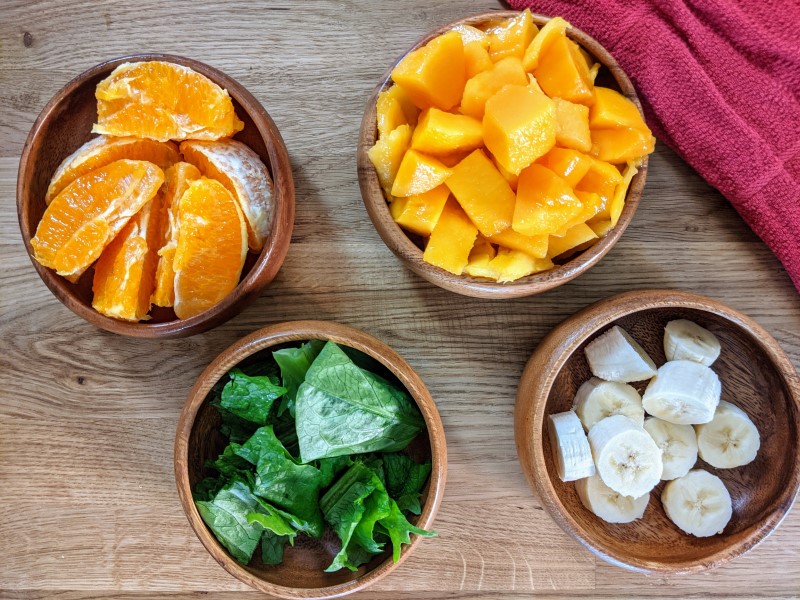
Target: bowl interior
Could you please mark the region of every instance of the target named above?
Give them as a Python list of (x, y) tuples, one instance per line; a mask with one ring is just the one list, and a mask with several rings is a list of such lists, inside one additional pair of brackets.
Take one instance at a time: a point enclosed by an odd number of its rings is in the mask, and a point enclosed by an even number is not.
[[(776, 525), (775, 514), (788, 507), (785, 490), (791, 487), (798, 461), (796, 408), (783, 376), (757, 340), (748, 332), (722, 315), (691, 308), (666, 307), (643, 310), (620, 318), (589, 337), (572, 353), (557, 375), (546, 401), (544, 426), (541, 435), (543, 455), (550, 482), (562, 507), (574, 521), (582, 540), (612, 558), (644, 564), (657, 562), (678, 569), (723, 553), (735, 545), (750, 540), (741, 552), (755, 544)], [(761, 447), (755, 460), (749, 464), (735, 469), (716, 469), (699, 459), (696, 468), (706, 469), (723, 480), (732, 497), (733, 517), (723, 533), (709, 538), (697, 538), (683, 533), (667, 518), (660, 501), (661, 492), (666, 482), (661, 482), (651, 494), (650, 502), (642, 519), (626, 524), (609, 524), (596, 517), (581, 504), (573, 484), (561, 482), (555, 470), (549, 438), (546, 431), (547, 415), (569, 410), (578, 387), (592, 376), (583, 350), (587, 343), (615, 324), (627, 330), (645, 349), (659, 366), (666, 361), (663, 346), (663, 331), (667, 322), (681, 318), (689, 319), (708, 329), (718, 337), (722, 346), (721, 357), (711, 366), (722, 382), (722, 398), (742, 408), (757, 426), (761, 437)], [(641, 393), (647, 382), (633, 384)]]
[[(294, 547), (286, 546), (283, 563), (276, 565), (266, 565), (261, 562), (260, 553), (256, 552), (251, 563), (243, 568), (256, 577), (277, 586), (288, 588), (323, 588), (345, 584), (357, 580), (383, 564), (392, 561), (390, 549), (378, 555), (354, 572), (344, 569), (331, 573), (323, 572), (341, 548), (337, 535), (326, 528), (323, 538), (316, 540), (303, 536), (298, 536)], [(209, 392), (198, 411), (188, 441), (188, 477), (191, 487), (213, 472), (204, 466), (207, 460), (214, 459), (221, 454), (227, 443), (225, 437), (219, 432), (220, 420), (219, 413), (210, 403), (214, 392)], [(416, 461), (432, 460), (432, 451), (428, 431), (423, 431), (416, 437), (405, 451)], [(241, 367), (271, 359), (271, 352), (287, 346), (297, 347), (298, 342), (275, 345), (251, 355), (240, 362)], [(392, 372), (380, 363), (365, 357), (369, 364), (368, 368), (400, 388), (405, 387)], [(431, 475), (423, 490), (420, 504), (425, 506), (433, 477)], [(215, 540), (221, 553), (227, 555), (232, 564), (236, 560)], [(410, 514), (409, 521), (416, 524), (419, 517)]]
[[(645, 183), (648, 161), (647, 156), (631, 182), (621, 216), (616, 226), (592, 246), (565, 259), (553, 261), (557, 264), (552, 270), (530, 275), (509, 283), (499, 283), (483, 278), (472, 277), (465, 274), (458, 276), (423, 261), (424, 241), (421, 236), (405, 231), (392, 219), (386, 198), (377, 178), (375, 170), (366, 154), (377, 140), (377, 99), (379, 94), (392, 86), (391, 71), (409, 53), (458, 24), (480, 26), (499, 19), (511, 18), (520, 14), (515, 11), (498, 11), (466, 18), (433, 31), (400, 57), (384, 76), (369, 100), (362, 124), (359, 145), (359, 176), (362, 195), (369, 214), (379, 233), (391, 250), (405, 262), (416, 273), (429, 281), (452, 291), (478, 297), (519, 297), (552, 289), (574, 278), (598, 262), (616, 242), (632, 218), (637, 207)], [(572, 27), (567, 30), (567, 36), (576, 42), (597, 62), (603, 65), (595, 84), (614, 89), (631, 99), (642, 110), (631, 81), (613, 58), (597, 41), (578, 29)], [(534, 14), (533, 21), (540, 28), (549, 21), (550, 17)]]
[[(266, 132), (261, 129), (254, 119), (263, 119), (260, 115), (253, 116), (247, 106), (251, 102), (249, 94), (230, 78), (212, 68), (191, 59), (162, 55), (142, 55), (113, 60), (93, 68), (66, 86), (56, 97), (55, 103), (35, 132), (35, 139), (29, 141), (29, 152), (24, 170), (27, 186), (19, 218), (26, 245), (34, 234), (46, 208), (44, 198), (49, 183), (56, 169), (65, 158), (96, 135), (90, 131), (97, 118), (97, 102), (94, 95), (97, 84), (106, 77), (121, 63), (142, 60), (163, 60), (189, 66), (229, 91), (237, 115), (244, 124), (244, 128), (233, 137), (246, 144), (257, 153), (270, 172), (273, 182), (276, 207), (274, 223), (283, 222), (283, 185), (276, 181), (276, 175), (283, 177), (283, 173), (276, 173), (265, 138)], [(51, 289), (62, 301), (67, 299), (83, 307), (92, 314), (101, 325), (105, 322), (110, 328), (151, 329), (156, 325), (179, 321), (171, 308), (153, 307), (148, 321), (137, 323), (118, 321), (95, 312), (91, 306), (94, 268), (90, 267), (75, 285), (34, 261), (34, 266)], [(248, 252), (239, 283), (240, 287), (249, 285), (257, 271), (254, 267), (275, 252), (277, 229), (274, 225), (262, 251), (259, 255)], [(202, 313), (191, 320), (202, 320), (206, 313)]]

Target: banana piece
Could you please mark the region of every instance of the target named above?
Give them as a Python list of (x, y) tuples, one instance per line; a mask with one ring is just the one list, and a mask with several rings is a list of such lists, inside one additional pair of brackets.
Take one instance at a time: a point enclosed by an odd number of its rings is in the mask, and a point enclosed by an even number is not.
[(677, 319), (666, 324), (664, 338), (664, 348), (667, 360), (688, 360), (709, 366), (719, 357), (721, 350), (720, 342), (713, 333), (691, 321), (684, 319)]
[(595, 475), (575, 482), (576, 491), (583, 505), (594, 514), (603, 520), (610, 523), (626, 523), (631, 522), (642, 517), (649, 502), (650, 494), (648, 493), (636, 498), (622, 495), (605, 485), (599, 475)]
[(656, 374), (656, 365), (640, 345), (624, 330), (618, 326), (615, 326), (588, 344), (585, 348), (585, 354), (592, 372), (595, 376), (608, 381), (629, 382), (647, 380)]
[(569, 411), (549, 416), (549, 429), (550, 443), (553, 450), (558, 476), (563, 481), (573, 481), (593, 475), (595, 471), (595, 467), (587, 438), (579, 419), (573, 411)]
[(711, 422), (720, 399), (721, 384), (715, 372), (708, 367), (695, 362), (684, 360), (667, 361), (659, 368), (656, 376), (651, 380), (642, 397), (644, 408), (646, 412), (663, 420), (677, 424), (698, 424)]
[(629, 417), (641, 426), (644, 421), (644, 411), (639, 393), (631, 386), (625, 383), (607, 381), (594, 377), (581, 385), (576, 394), (574, 404), (574, 409), (587, 431), (603, 418), (619, 414)]
[(647, 432), (634, 421), (623, 415), (614, 415), (601, 420), (589, 431), (588, 438), (598, 474), (608, 487), (622, 495), (637, 498), (646, 494), (660, 481), (663, 469), (661, 451)]
[(709, 423), (696, 426), (698, 448), (700, 457), (707, 463), (716, 468), (732, 468), (745, 465), (754, 460), (760, 447), (760, 438), (759, 431), (745, 412), (738, 407), (726, 401), (720, 401), (713, 418)]
[(708, 537), (722, 532), (732, 517), (732, 504), (730, 495), (722, 480), (705, 470), (691, 470), (685, 475), (667, 483), (662, 493), (661, 500), (668, 518), (684, 532), (699, 537)]
[(663, 470), (661, 480), (671, 480), (683, 476), (695, 465), (698, 455), (698, 444), (694, 428), (690, 425), (678, 425), (653, 417), (648, 417), (644, 422), (644, 428), (651, 436), (661, 451)]

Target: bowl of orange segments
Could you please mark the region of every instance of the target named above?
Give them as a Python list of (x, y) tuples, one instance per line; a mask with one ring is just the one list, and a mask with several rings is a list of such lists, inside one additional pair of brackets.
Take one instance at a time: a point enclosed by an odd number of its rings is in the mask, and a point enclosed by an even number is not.
[(648, 157), (656, 142), (646, 124), (633, 86), (621, 68), (600, 44), (559, 17), (550, 18), (525, 12), (496, 12), (469, 17), (433, 31), (401, 57), (379, 83), (367, 105), (362, 125), (358, 150), (360, 190), (370, 217), (387, 245), (411, 270), (440, 287), (470, 296), (494, 298), (519, 297), (543, 292), (573, 279), (596, 264), (619, 239), (637, 207), (645, 181)]
[(17, 193), (18, 214), (23, 239), (36, 269), (48, 287), (71, 310), (103, 330), (140, 337), (182, 337), (210, 329), (240, 312), (277, 274), (288, 248), (294, 219), (294, 187), (286, 148), (273, 121), (255, 98), (233, 79), (203, 63), (176, 56), (152, 54), (117, 58), (87, 70), (65, 86), (43, 109), (28, 137), (21, 157)]

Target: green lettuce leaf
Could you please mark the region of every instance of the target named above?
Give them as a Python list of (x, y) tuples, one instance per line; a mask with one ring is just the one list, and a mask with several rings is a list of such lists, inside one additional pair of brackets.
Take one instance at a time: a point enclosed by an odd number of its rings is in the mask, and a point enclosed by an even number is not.
[(390, 511), (389, 515), (379, 520), (380, 525), (385, 529), (392, 542), (393, 550), (393, 558), (394, 562), (398, 561), (400, 557), (402, 545), (410, 543), (410, 534), (414, 533), (421, 536), (428, 537), (436, 536), (435, 532), (424, 530), (410, 523), (405, 517), (395, 501), (389, 498)]
[(226, 384), (221, 393), (220, 406), (236, 416), (259, 425), (266, 425), (274, 400), (285, 394), (286, 389), (280, 386), (277, 379), (266, 376), (260, 376), (250, 377), (237, 368), (230, 371), (230, 381)]
[(304, 383), (299, 387), (296, 400), (296, 424), (301, 457), (304, 464), (313, 460), (357, 453), (380, 451), (397, 451), (403, 449), (424, 428), (424, 422), (416, 406), (407, 393), (394, 387), (379, 376), (359, 368), (335, 343), (328, 342), (314, 361), (306, 374)]
[(263, 528), (281, 536), (288, 536), (293, 539), (296, 534), (296, 532), (283, 512), (267, 503), (260, 501), (257, 507), (258, 512), (251, 512), (246, 515), (248, 523), (258, 522)]
[(324, 345), (323, 340), (311, 340), (296, 348), (286, 348), (275, 351), (271, 354), (281, 370), (282, 384), (287, 390), (282, 398), (277, 411), (278, 416), (282, 415), (288, 410), (293, 418), (295, 414), (295, 400), (298, 389), (305, 379), (306, 373)]
[(284, 550), (286, 543), (290, 541), (290, 536), (278, 535), (271, 531), (265, 530), (262, 535), (261, 541), (262, 547), (262, 562), (265, 564), (270, 564), (274, 565), (279, 564), (283, 561)]
[(261, 537), (263, 529), (262, 525), (256, 522), (249, 522), (247, 518), (248, 514), (258, 509), (259, 503), (244, 483), (236, 481), (221, 489), (211, 501), (195, 501), (197, 509), (203, 520), (220, 542), (236, 560), (245, 565), (249, 562)]
[(431, 460), (418, 464), (407, 455), (398, 453), (388, 453), (383, 455), (383, 468), (385, 475), (385, 482), (388, 493), (397, 503), (401, 511), (407, 511), (417, 515), (421, 513), (420, 498), (421, 492), (431, 472)]

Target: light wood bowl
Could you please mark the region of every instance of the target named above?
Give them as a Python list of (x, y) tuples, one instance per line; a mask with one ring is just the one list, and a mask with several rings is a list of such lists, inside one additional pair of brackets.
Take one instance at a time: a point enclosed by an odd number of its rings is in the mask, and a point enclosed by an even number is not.
[[(417, 461), (431, 459), (432, 471), (423, 492), (421, 515), (409, 519), (419, 527), (430, 530), (444, 492), (447, 464), (447, 453), (444, 429), (434, 401), (420, 377), (407, 362), (387, 345), (363, 332), (340, 324), (317, 321), (296, 321), (265, 327), (242, 339), (225, 350), (203, 371), (190, 392), (179, 418), (175, 443), (174, 464), (177, 487), (183, 508), (194, 531), (207, 550), (224, 569), (243, 582), (259, 590), (280, 598), (335, 598), (363, 589), (386, 576), (408, 557), (421, 539), (413, 534), (411, 544), (404, 545), (399, 562), (395, 564), (388, 550), (354, 572), (345, 569), (332, 573), (323, 572), (340, 548), (335, 534), (327, 530), (322, 540), (297, 539), (295, 547), (287, 547), (282, 565), (262, 565), (258, 557), (248, 566), (242, 566), (225, 550), (206, 526), (196, 509), (191, 494), (191, 487), (204, 477), (205, 460), (219, 456), (225, 446), (225, 438), (218, 433), (219, 415), (209, 403), (209, 393), (213, 385), (234, 366), (256, 360), (283, 345), (314, 339), (327, 340), (359, 350), (379, 362), (386, 370), (380, 374), (405, 388), (413, 398), (422, 413), (427, 429), (427, 436), (422, 434), (413, 440), (407, 451)], [(424, 543), (435, 543), (434, 537)]]
[[(387, 201), (367, 153), (377, 140), (377, 117), (376, 104), (378, 95), (392, 85), (391, 71), (408, 53), (422, 46), (435, 37), (460, 24), (479, 25), (493, 19), (515, 17), (518, 11), (495, 11), (461, 19), (432, 31), (396, 60), (380, 81), (368, 100), (360, 131), (357, 155), (359, 180), (362, 197), (368, 213), (380, 236), (392, 252), (411, 270), (431, 283), (448, 290), (468, 296), (493, 299), (522, 297), (541, 293), (564, 284), (590, 269), (613, 247), (631, 221), (639, 203), (646, 179), (648, 162), (646, 157), (631, 183), (619, 222), (606, 236), (591, 247), (550, 270), (529, 276), (510, 283), (497, 283), (487, 279), (456, 275), (423, 261), (422, 238), (406, 232), (392, 220)], [(616, 89), (634, 102), (641, 112), (641, 106), (631, 81), (611, 55), (600, 43), (574, 26), (567, 30), (568, 37), (575, 41), (597, 61), (604, 66), (598, 78), (598, 84)], [(548, 21), (549, 17), (533, 14), (533, 21), (540, 27)]]
[[(116, 333), (135, 337), (156, 338), (184, 337), (205, 331), (230, 319), (256, 298), (264, 287), (272, 281), (282, 264), (289, 246), (294, 220), (295, 193), (291, 167), (285, 145), (275, 124), (256, 98), (231, 77), (203, 63), (184, 57), (156, 53), (125, 56), (102, 63), (80, 74), (63, 88), (49, 101), (36, 120), (28, 136), (21, 155), (17, 185), (17, 211), (22, 237), (35, 269), (46, 285), (60, 301), (75, 313), (97, 327)], [(153, 307), (150, 320), (136, 323), (119, 320), (102, 315), (92, 308), (92, 280), (94, 271), (91, 267), (75, 285), (33, 260), (33, 250), (30, 243), (46, 207), (44, 199), (50, 179), (61, 161), (92, 137), (91, 128), (97, 117), (95, 91), (96, 85), (122, 63), (151, 60), (165, 61), (187, 66), (204, 75), (229, 92), (238, 117), (245, 123), (244, 129), (233, 137), (254, 150), (268, 168), (273, 180), (273, 196), (276, 207), (272, 231), (259, 255), (248, 253), (238, 286), (218, 304), (206, 311), (187, 319), (178, 319), (172, 309)]]
[[(517, 450), (527, 479), (557, 523), (591, 551), (607, 561), (632, 570), (649, 573), (680, 574), (712, 569), (748, 551), (771, 533), (788, 513), (800, 486), (800, 378), (778, 343), (752, 319), (714, 300), (678, 291), (647, 290), (624, 293), (597, 303), (573, 315), (548, 334), (531, 357), (523, 373), (516, 400), (515, 429)], [(667, 518), (660, 501), (664, 481), (654, 490), (643, 518), (628, 524), (608, 524), (589, 512), (580, 502), (573, 483), (562, 483), (556, 474), (546, 427), (546, 416), (571, 409), (576, 389), (591, 376), (583, 349), (597, 335), (616, 323), (631, 333), (658, 365), (664, 364), (663, 331), (668, 320), (687, 318), (712, 331), (720, 340), (723, 352), (712, 367), (722, 381), (722, 398), (743, 407), (759, 429), (762, 445), (754, 462), (736, 469), (715, 469), (700, 459), (697, 466), (721, 477), (732, 496), (733, 516), (722, 534), (702, 539), (684, 534)], [(641, 392), (647, 383), (634, 384)]]

